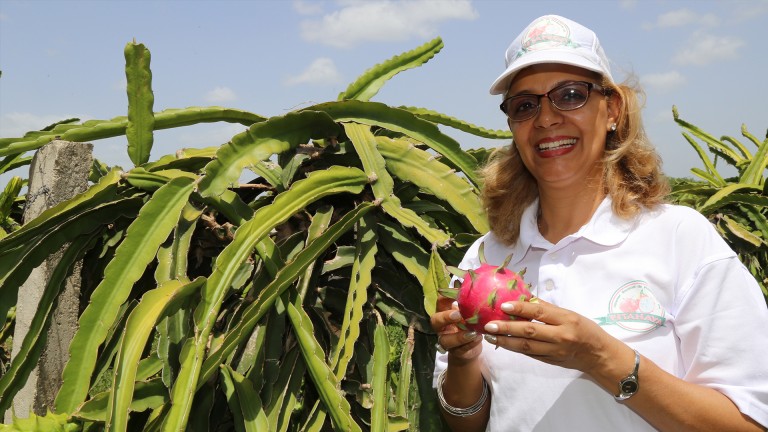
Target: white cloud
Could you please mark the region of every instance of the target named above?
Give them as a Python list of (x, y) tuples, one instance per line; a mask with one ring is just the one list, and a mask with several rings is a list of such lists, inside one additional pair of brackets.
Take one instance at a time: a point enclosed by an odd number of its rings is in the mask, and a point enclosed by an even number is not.
[(621, 7), (625, 9), (632, 10), (637, 6), (637, 0), (622, 0), (619, 2)]
[(289, 78), (285, 80), (285, 84), (289, 85), (308, 84), (317, 84), (322, 85), (331, 84), (335, 84), (341, 81), (341, 76), (332, 60), (328, 58), (318, 58), (311, 63), (305, 71), (298, 75)]
[(739, 49), (746, 44), (739, 38), (727, 36), (716, 36), (699, 33), (695, 33), (684, 47), (677, 53), (673, 59), (673, 63), (681, 65), (704, 65), (724, 60), (739, 58)]
[(680, 27), (692, 24), (708, 26), (717, 26), (720, 21), (716, 15), (712, 14), (699, 14), (688, 9), (681, 9), (669, 12), (668, 12), (659, 16), (656, 23), (658, 27), (663, 28), (676, 27)]
[(32, 131), (36, 131), (46, 127), (54, 123), (73, 118), (79, 118), (81, 122), (90, 119), (90, 116), (67, 115), (38, 115), (30, 113), (25, 113), (13, 112), (0, 116), (0, 137), (8, 138), (11, 137), (20, 137), (27, 132)]
[(221, 103), (231, 102), (237, 99), (237, 97), (234, 91), (227, 87), (217, 87), (205, 94), (205, 99), (207, 102), (216, 104)]
[(298, 13), (302, 15), (314, 15), (322, 13), (323, 9), (322, 3), (315, 0), (294, 0), (292, 4), (293, 9)]
[(340, 48), (349, 48), (365, 42), (404, 41), (412, 37), (423, 38), (435, 36), (440, 22), (457, 19), (470, 20), (477, 18), (478, 14), (468, 0), (379, 0), (375, 1), (351, 1), (339, 2), (341, 9), (323, 16), (321, 20), (308, 20), (301, 23), (302, 37), (307, 41), (320, 43)]
[(670, 90), (678, 88), (686, 83), (687, 81), (685, 77), (677, 71), (670, 71), (670, 72), (645, 75), (641, 77), (641, 82), (646, 86), (664, 90)]
[(731, 13), (731, 17), (738, 23), (745, 21), (750, 21), (758, 19), (763, 15), (768, 14), (768, 1), (756, 1), (752, 2), (734, 2), (727, 4)]

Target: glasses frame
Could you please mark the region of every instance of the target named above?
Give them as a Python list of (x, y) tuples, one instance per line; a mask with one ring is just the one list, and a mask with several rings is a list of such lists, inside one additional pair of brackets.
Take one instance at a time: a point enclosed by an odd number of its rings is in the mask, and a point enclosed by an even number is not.
[[(541, 111), (541, 98), (546, 97), (550, 102), (551, 106), (560, 111), (572, 111), (581, 108), (586, 105), (589, 100), (589, 96), (594, 89), (606, 96), (610, 93), (610, 89), (595, 83), (584, 81), (569, 81), (556, 86), (543, 94), (536, 94), (528, 93), (512, 96), (505, 98), (499, 106), (500, 109), (511, 122), (523, 122), (535, 117)], [(549, 95), (554, 91), (573, 84), (582, 84), (587, 86), (587, 94), (582, 104), (571, 108), (565, 108), (565, 109), (558, 107)], [(524, 97), (530, 97), (534, 95), (537, 99), (537, 106), (535, 111), (528, 117), (521, 119), (514, 119), (509, 115), (505, 109), (507, 102), (514, 99)]]

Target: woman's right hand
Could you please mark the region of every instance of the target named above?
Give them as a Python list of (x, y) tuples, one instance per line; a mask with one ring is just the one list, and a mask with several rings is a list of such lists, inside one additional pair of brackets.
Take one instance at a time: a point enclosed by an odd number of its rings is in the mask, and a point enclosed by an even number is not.
[(438, 344), (444, 348), (448, 353), (450, 362), (468, 363), (476, 359), (482, 351), (482, 337), (477, 332), (462, 330), (456, 325), (463, 321), (456, 302), (450, 298), (441, 296), (437, 302), (437, 311), (430, 319), (432, 328), (438, 334)]

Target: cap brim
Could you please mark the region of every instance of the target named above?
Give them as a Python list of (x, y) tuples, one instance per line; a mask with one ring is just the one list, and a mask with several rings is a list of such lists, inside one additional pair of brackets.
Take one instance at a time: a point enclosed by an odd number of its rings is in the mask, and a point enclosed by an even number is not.
[(527, 53), (524, 59), (517, 59), (495, 80), (490, 88), (490, 94), (494, 95), (503, 94), (508, 90), (511, 81), (518, 72), (526, 67), (537, 64), (551, 63), (571, 65), (592, 71), (604, 76), (613, 81), (611, 75), (607, 71), (585, 58), (570, 51), (563, 51), (551, 49)]

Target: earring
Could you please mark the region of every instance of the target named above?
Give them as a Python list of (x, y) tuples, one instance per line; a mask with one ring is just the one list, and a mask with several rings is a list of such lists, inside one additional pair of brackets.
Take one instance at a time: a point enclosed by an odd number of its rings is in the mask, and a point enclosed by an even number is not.
[(610, 129), (613, 132), (615, 132), (617, 128), (617, 124), (615, 122), (611, 124)]

